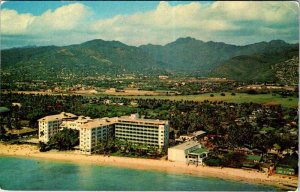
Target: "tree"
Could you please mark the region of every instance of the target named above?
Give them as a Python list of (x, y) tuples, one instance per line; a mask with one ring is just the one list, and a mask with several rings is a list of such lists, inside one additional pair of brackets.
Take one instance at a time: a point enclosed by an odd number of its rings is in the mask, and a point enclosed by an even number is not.
[(72, 149), (75, 146), (79, 144), (79, 132), (78, 130), (68, 129), (62, 129), (64, 130), (60, 131), (51, 137), (48, 143), (48, 145), (52, 148), (60, 150), (68, 150)]
[(230, 152), (229, 153), (224, 155), (223, 162), (222, 164), (225, 166), (237, 168), (242, 167), (242, 163), (245, 159), (245, 155), (240, 153)]
[(39, 141), (38, 147), (39, 146), (40, 147), (39, 151), (42, 152), (48, 151), (49, 149), (49, 147), (47, 146), (48, 145), (43, 142)]
[(203, 163), (204, 161), (205, 165), (212, 166), (220, 166), (224, 165), (222, 163), (222, 159), (216, 156), (210, 156), (206, 158), (204, 158)]
[(5, 129), (3, 124), (1, 122), (0, 125), (0, 135), (4, 135), (7, 131)]
[(105, 154), (106, 150), (106, 145), (104, 141), (103, 140), (99, 140), (94, 148), (94, 152), (97, 154)]

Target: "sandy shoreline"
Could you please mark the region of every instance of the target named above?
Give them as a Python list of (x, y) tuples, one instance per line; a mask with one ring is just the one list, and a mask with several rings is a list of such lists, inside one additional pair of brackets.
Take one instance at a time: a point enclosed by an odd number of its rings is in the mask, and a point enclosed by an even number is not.
[(297, 189), (289, 186), (298, 186), (298, 177), (293, 176), (275, 175), (268, 177), (266, 173), (257, 172), (257, 171), (228, 168), (213, 167), (189, 165), (189, 166), (184, 163), (172, 162), (165, 160), (161, 160), (143, 159), (123, 157), (92, 155), (85, 155), (74, 152), (57, 152), (53, 151), (41, 153), (36, 146), (28, 145), (8, 145), (0, 143), (0, 156), (19, 156), (23, 157), (62, 161), (90, 164), (106, 165), (122, 167), (145, 170), (154, 170), (172, 173), (184, 174), (188, 174), (196, 176), (202, 176), (211, 177), (241, 181), (249, 183), (270, 185), (278, 187), (285, 190), (295, 190)]

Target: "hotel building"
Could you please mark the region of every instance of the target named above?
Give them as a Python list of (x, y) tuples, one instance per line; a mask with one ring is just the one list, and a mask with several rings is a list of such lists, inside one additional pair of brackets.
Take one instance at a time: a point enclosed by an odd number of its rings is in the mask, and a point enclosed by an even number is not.
[(77, 116), (73, 114), (69, 113), (62, 112), (62, 113), (56, 115), (52, 115), (44, 117), (38, 120), (39, 126), (39, 141), (41, 141), (45, 143), (49, 141), (50, 137), (51, 137), (60, 130), (60, 126), (63, 120), (70, 120), (76, 118)]
[(80, 126), (80, 137), (79, 142), (80, 140), (80, 151), (87, 154), (92, 154), (90, 153), (94, 152), (95, 148), (100, 141), (107, 140), (110, 138), (113, 138), (114, 134), (114, 127), (115, 123), (117, 120), (117, 118), (102, 118), (100, 119), (94, 119)]
[(80, 126), (93, 120), (89, 117), (82, 116), (78, 116), (78, 118), (76, 119), (64, 119), (60, 125), (60, 128), (61, 130), (65, 128), (70, 129), (80, 130)]
[(168, 146), (169, 132), (169, 125), (168, 121), (157, 120), (151, 119), (145, 119), (139, 118), (138, 114), (132, 114), (131, 116), (127, 116), (119, 117), (117, 122), (115, 125), (115, 138), (126, 140), (132, 143), (137, 144), (147, 144), (148, 146), (152, 146), (156, 147), (161, 150), (166, 150)]
[(43, 119), (52, 119), (55, 117), (49, 116), (45, 117), (39, 120), (40, 132), (44, 131), (43, 135), (39, 134), (40, 141), (48, 142), (49, 138), (59, 130), (64, 128), (73, 129), (79, 130), (80, 134), (79, 141), (80, 139), (80, 145), (79, 147), (81, 152), (89, 154), (93, 153), (95, 148), (99, 141), (106, 140), (110, 138), (116, 138), (121, 140), (125, 140), (134, 144), (147, 144), (148, 146), (152, 146), (157, 147), (160, 151), (167, 150), (168, 146), (169, 130), (169, 125), (168, 121), (157, 120), (153, 119), (147, 119), (139, 118), (138, 114), (133, 114), (130, 116), (124, 116), (120, 117), (108, 118), (91, 119), (88, 117), (79, 116), (76, 120), (76, 116), (74, 115), (69, 118), (62, 118), (58, 119), (55, 123), (55, 131), (47, 132), (43, 130), (45, 130), (44, 123)]

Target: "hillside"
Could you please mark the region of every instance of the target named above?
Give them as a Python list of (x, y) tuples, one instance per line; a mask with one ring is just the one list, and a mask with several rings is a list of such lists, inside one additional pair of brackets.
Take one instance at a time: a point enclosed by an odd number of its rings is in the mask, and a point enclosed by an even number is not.
[[(9, 75), (12, 80), (45, 80), (62, 78), (67, 79), (90, 76), (126, 74), (130, 73), (146, 75), (155, 75), (173, 73), (178, 74), (182, 73), (191, 75), (204, 76), (214, 75), (239, 80), (275, 80), (275, 72), (271, 70), (271, 65), (282, 62), (295, 56), (298, 51), (298, 45), (289, 44), (280, 40), (276, 40), (268, 42), (263, 42), (242, 46), (231, 45), (220, 42), (205, 42), (189, 37), (185, 38), (180, 38), (173, 42), (163, 45), (154, 45), (130, 46), (118, 41), (106, 41), (98, 39), (89, 41), (79, 44), (59, 47), (55, 46), (32, 47), (14, 48), (1, 51), (1, 68), (2, 72)], [(291, 53), (286, 53), (287, 50), (292, 50)]]
[(268, 53), (270, 54), (280, 52), (295, 46), (280, 40), (275, 40), (268, 42), (262, 42), (243, 46), (239, 46), (227, 44), (220, 42), (215, 42), (211, 41), (207, 42), (200, 41), (193, 38), (188, 37), (186, 38), (180, 38), (175, 41), (164, 46), (154, 45), (144, 45), (139, 47), (144, 50), (144, 51), (157, 60), (168, 64), (167, 66), (172, 69), (176, 71), (180, 70), (195, 74), (202, 75), (207, 75), (213, 69), (217, 67), (227, 60), (233, 57), (243, 55), (251, 55), (255, 54)]
[[(267, 53), (265, 52), (260, 54), (246, 55), (242, 55), (234, 57), (226, 61), (212, 71), (212, 76), (223, 77), (241, 81), (247, 81), (251, 80), (256, 81), (278, 81), (278, 78), (276, 76), (276, 70), (272, 70), (274, 64), (282, 62), (292, 58), (293, 57), (298, 55), (298, 48), (292, 48), (284, 50), (285, 51), (280, 50)], [(290, 71), (288, 65), (286, 70)]]
[(28, 48), (18, 48), (3, 50), (2, 53), (1, 66), (3, 70), (11, 72), (21, 79), (48, 79), (52, 77), (56, 78), (60, 76), (91, 76), (127, 73), (142, 73), (146, 74), (159, 73), (164, 70), (164, 64), (156, 61), (150, 57), (137, 47), (126, 45), (120, 42), (114, 41), (93, 40), (77, 45), (73, 45), (60, 47), (52, 46)]
[(299, 70), (298, 72), (299, 66), (299, 56), (295, 56), (291, 59), (289, 59), (283, 62), (277, 63), (273, 65), (272, 66), (272, 71), (275, 73), (276, 81), (282, 84), (298, 84), (299, 80)]

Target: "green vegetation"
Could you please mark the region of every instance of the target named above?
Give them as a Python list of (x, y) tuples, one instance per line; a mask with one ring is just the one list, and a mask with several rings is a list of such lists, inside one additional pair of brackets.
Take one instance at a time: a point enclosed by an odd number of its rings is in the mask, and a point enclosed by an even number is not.
[(234, 152), (231, 152), (220, 155), (210, 155), (206, 158), (204, 159), (204, 163), (209, 166), (217, 166), (239, 168), (243, 166), (243, 161), (245, 161), (246, 157), (244, 154)]
[(213, 102), (218, 101), (222, 101), (230, 103), (243, 103), (248, 102), (264, 104), (269, 105), (281, 105), (285, 107), (297, 107), (298, 105), (298, 98), (294, 97), (284, 98), (279, 95), (265, 94), (253, 94), (255, 95), (244, 93), (237, 93), (233, 96), (230, 92), (226, 92), (224, 97), (219, 94), (221, 93), (214, 93), (210, 94), (210, 93), (205, 94), (195, 95), (163, 96), (127, 96), (124, 98), (131, 98), (152, 99), (164, 99), (178, 101), (193, 101), (202, 102), (207, 100)]
[[(178, 100), (178, 95), (177, 101), (156, 99), (144, 99), (117, 97), (100, 97), (66, 96), (58, 95), (54, 96), (15, 94), (2, 94), (3, 100), (0, 100), (0, 105), (10, 108), (10, 112), (2, 115), (0, 124), (7, 130), (17, 128), (15, 125), (9, 128), (14, 119), (26, 120), (36, 127), (37, 120), (41, 117), (66, 111), (74, 114), (95, 117), (102, 117), (124, 115), (129, 115), (133, 112), (150, 119), (164, 119), (169, 120), (170, 126), (174, 131), (172, 138), (176, 138), (184, 134), (188, 134), (198, 130), (202, 130), (213, 135), (217, 135), (217, 139), (211, 141), (215, 147), (222, 147), (228, 150), (232, 150), (245, 147), (253, 149), (257, 149), (265, 153), (269, 149), (276, 148), (280, 151), (288, 150), (293, 151), (298, 147), (298, 107), (291, 108), (278, 105), (263, 105), (247, 101), (244, 103), (233, 103), (221, 101), (193, 101), (190, 96), (191, 101), (183, 100)], [(70, 148), (73, 144), (67, 144), (61, 147), (59, 146), (57, 141), (75, 143), (67, 140), (63, 136), (58, 135), (53, 143), (58, 149)], [(116, 151), (117, 153), (130, 154), (129, 151), (135, 151), (131, 154), (139, 153), (135, 146), (126, 146)], [(219, 93), (215, 93), (216, 97), (211, 97), (206, 93), (206, 98), (233, 98), (238, 99), (242, 94), (238, 93), (234, 96), (227, 92), (223, 97)], [(20, 109), (11, 106), (11, 102), (17, 102), (23, 104)], [(247, 97), (265, 96), (268, 94), (260, 95), (254, 94)], [(103, 145), (100, 152), (107, 148), (111, 148)], [(135, 103), (134, 108), (131, 103)], [(180, 98), (189, 98), (189, 96)]]
[(240, 81), (247, 81), (251, 80), (258, 81), (262, 81), (283, 82), (277, 78), (276, 79), (276, 74), (280, 72), (285, 71), (293, 72), (294, 76), (289, 80), (284, 83), (290, 84), (291, 83), (298, 82), (298, 74), (297, 74), (294, 66), (290, 66), (285, 63), (285, 67), (274, 67), (279, 63), (284, 61), (289, 60), (293, 57), (298, 55), (299, 50), (298, 47), (287, 47), (287, 49), (279, 50), (274, 50), (274, 52), (264, 52), (253, 55), (242, 55), (229, 59), (213, 70), (212, 75), (219, 77), (224, 77)]
[(47, 144), (45, 144), (41, 142), (39, 143), (41, 152), (46, 151), (52, 149), (56, 149), (61, 151), (64, 150), (70, 150), (77, 145), (79, 145), (79, 131), (77, 130), (68, 129), (64, 129), (60, 131), (52, 136)]
[(95, 77), (99, 75), (112, 74), (121, 74), (125, 72), (132, 73), (132, 72), (139, 73), (143, 72), (149, 75), (153, 73), (159, 74), (164, 72), (163, 67), (161, 64), (150, 57), (140, 49), (136, 47), (126, 45), (120, 42), (114, 41), (93, 40), (77, 45), (65, 46), (63, 47), (51, 46), (28, 48), (15, 48), (1, 51), (1, 69), (10, 74), (11, 75), (5, 76), (3, 80), (13, 81), (22, 80), (58, 80), (63, 81), (68, 78), (68, 82), (81, 77)]
[[(244, 46), (238, 46), (215, 42), (205, 42), (189, 37), (186, 38), (180, 38), (175, 41), (164, 46), (150, 45), (144, 45), (139, 47), (152, 56), (157, 59), (156, 60), (161, 62), (166, 63), (173, 69), (179, 71), (188, 71), (186, 72), (202, 75), (208, 75), (210, 70), (216, 68), (221, 65), (226, 61), (230, 64), (231, 58), (238, 56), (249, 56), (262, 54), (266, 54), (271, 55), (276, 58), (274, 60), (278, 59), (277, 54), (284, 51), (288, 49), (293, 48), (297, 49), (299, 45), (290, 45), (281, 40), (267, 42), (262, 42)], [(260, 70), (265, 68), (264, 63), (259, 63), (263, 65), (257, 65), (256, 75), (260, 75)], [(247, 70), (241, 74), (246, 74), (252, 70)], [(225, 76), (233, 79), (237, 76)], [(250, 80), (252, 76), (247, 79)], [(235, 66), (236, 63), (231, 66)]]
[[(94, 78), (100, 75), (115, 76), (121, 74), (141, 74), (149, 76), (156, 76), (162, 74), (173, 74), (201, 76), (213, 75), (218, 77), (223, 76), (231, 79), (244, 80), (274, 80), (270, 64), (274, 64), (291, 58), (289, 50), (298, 54), (298, 45), (294, 45), (279, 41), (262, 42), (243, 46), (239, 46), (231, 45), (219, 42), (205, 42), (188, 37), (189, 38), (180, 38), (175, 41), (164, 46), (150, 45), (145, 45), (137, 47), (127, 45), (117, 41), (106, 41), (97, 39), (77, 45), (64, 46), (60, 47), (56, 46), (32, 47), (28, 48), (14, 48), (1, 51), (1, 59), (2, 81), (9, 83), (13, 81), (49, 80), (61, 82), (82, 79), (87, 77)], [(210, 73), (212, 69), (216, 69), (213, 74)]]
[(277, 83), (278, 82), (281, 84), (293, 84), (297, 85), (299, 81), (299, 70), (298, 72), (299, 66), (299, 55), (293, 57), (293, 58), (280, 63), (274, 64), (276, 65), (272, 66), (272, 69), (275, 73)]
[(84, 113), (86, 114), (92, 118), (96, 118), (100, 116), (103, 117), (111, 117), (122, 116), (138, 112), (136, 108), (131, 106), (118, 105), (114, 105), (96, 104), (86, 104), (83, 106), (86, 112)]
[(204, 158), (203, 163), (204, 161), (205, 165), (212, 166), (223, 166), (222, 161), (222, 159), (218, 157), (212, 156), (214, 157), (210, 157), (210, 156), (206, 158)]
[(151, 146), (144, 144), (134, 144), (125, 140), (120, 140), (116, 138), (115, 139), (111, 139), (99, 141), (93, 150), (96, 154), (112, 155), (117, 156), (135, 157), (156, 158), (160, 157), (164, 154), (159, 152), (157, 147)]

